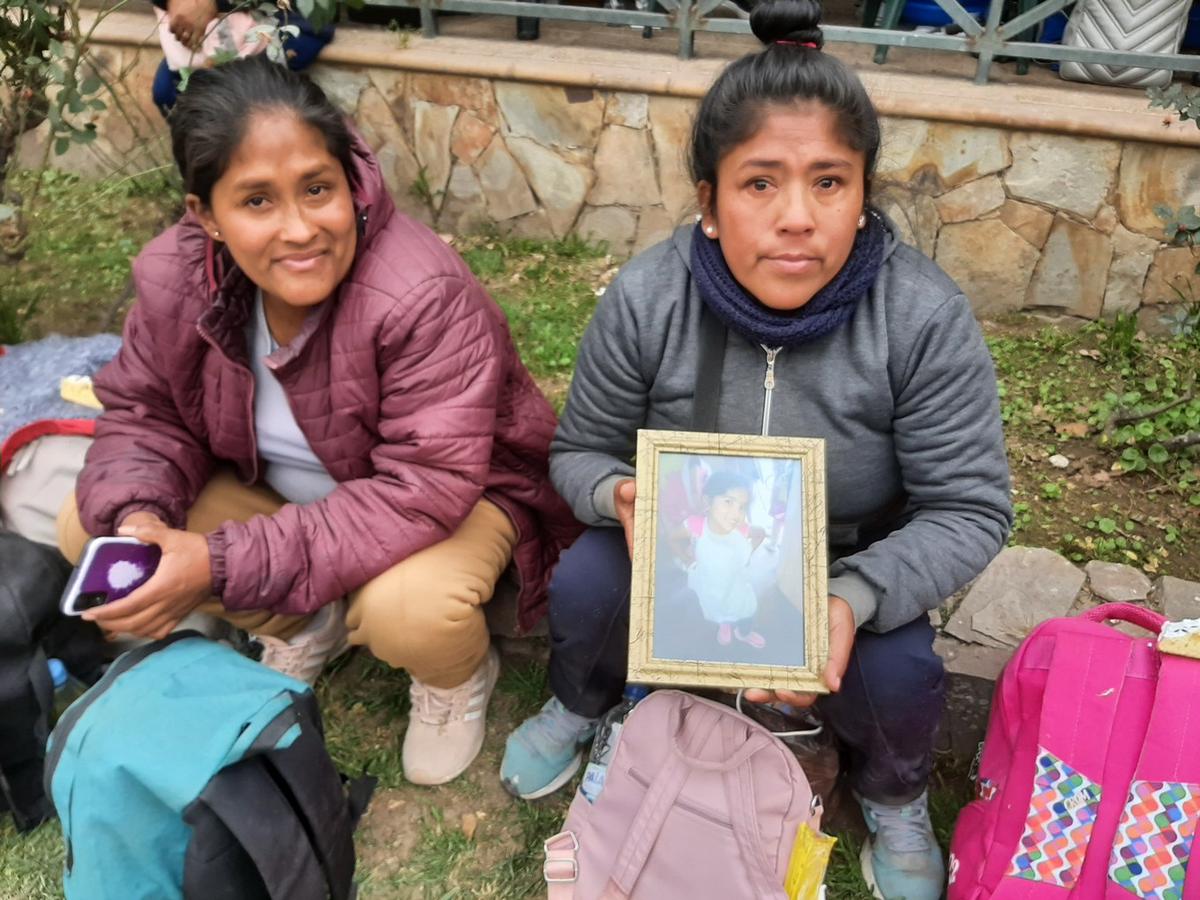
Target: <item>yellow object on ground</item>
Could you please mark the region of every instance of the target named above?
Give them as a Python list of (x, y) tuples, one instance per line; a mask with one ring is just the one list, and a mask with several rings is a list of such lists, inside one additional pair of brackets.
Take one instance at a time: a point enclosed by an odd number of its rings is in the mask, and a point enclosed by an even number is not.
[(791, 854), (784, 886), (789, 900), (821, 900), (824, 896), (823, 881), (836, 839), (814, 831), (805, 823), (798, 830)]
[(65, 376), (60, 383), (60, 395), (64, 400), (94, 409), (103, 409), (102, 405), (95, 395), (91, 378), (87, 376), (76, 376)]
[(1176, 621), (1170, 621), (1163, 625), (1157, 643), (1160, 652), (1196, 659), (1200, 659), (1200, 619), (1187, 619)]

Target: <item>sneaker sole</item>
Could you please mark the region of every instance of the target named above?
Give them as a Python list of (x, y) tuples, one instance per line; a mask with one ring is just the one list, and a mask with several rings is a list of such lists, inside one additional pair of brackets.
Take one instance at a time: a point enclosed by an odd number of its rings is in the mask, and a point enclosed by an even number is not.
[(860, 866), (863, 876), (868, 888), (877, 900), (886, 900), (877, 885), (873, 870), (872, 855), (872, 844), (869, 839), (864, 841), (860, 854)]
[(566, 767), (548, 784), (534, 791), (525, 793), (512, 791), (507, 782), (503, 782), (505, 789), (518, 798), (524, 800), (534, 800), (543, 798), (557, 791), (569, 782), (582, 765), (583, 755), (581, 750), (574, 757)]

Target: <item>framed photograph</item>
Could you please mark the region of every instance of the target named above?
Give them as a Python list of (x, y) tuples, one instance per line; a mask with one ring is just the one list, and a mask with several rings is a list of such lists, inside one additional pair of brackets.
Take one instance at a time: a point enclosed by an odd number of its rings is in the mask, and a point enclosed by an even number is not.
[(641, 430), (638, 437), (633, 571), (628, 680), (637, 683), (827, 692), (820, 677), (828, 658), (827, 558), (824, 440)]

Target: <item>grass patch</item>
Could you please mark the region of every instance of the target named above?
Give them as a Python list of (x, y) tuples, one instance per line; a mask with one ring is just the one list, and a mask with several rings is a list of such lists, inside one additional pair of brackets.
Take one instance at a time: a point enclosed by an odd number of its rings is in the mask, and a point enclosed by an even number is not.
[[(0, 343), (13, 343), (53, 331), (71, 334), (87, 334), (119, 327), (121, 304), (129, 279), (131, 261), (145, 243), (173, 219), (181, 205), (179, 192), (159, 173), (132, 178), (87, 182), (74, 175), (48, 170), (41, 175), (39, 202), (29, 226), (30, 238), (24, 258), (13, 265), (0, 264)], [(34, 186), (33, 173), (19, 173), (12, 183), (17, 193), (28, 196)]]
[(356, 653), (349, 661), (324, 674), (315, 689), (325, 718), (326, 743), (332, 757), (342, 771), (355, 775), (367, 771), (378, 778), (380, 790), (405, 784), (401, 759), (401, 740), (409, 709), (409, 677), (406, 672), (395, 670), (365, 653)]
[(547, 670), (544, 664), (533, 660), (523, 663), (511, 662), (505, 666), (497, 683), (497, 691), (512, 698), (515, 714), (519, 719), (523, 719), (538, 711), (549, 696), (549, 690), (547, 686)]
[(61, 882), (64, 853), (61, 832), (56, 821), (45, 824), (29, 834), (19, 834), (12, 825), (11, 818), (5, 813), (0, 815), (0, 900), (49, 900), (62, 896)]
[(615, 271), (614, 260), (601, 249), (574, 237), (558, 241), (542, 241), (477, 237), (456, 241), (456, 247), (506, 313), (514, 339), (529, 370), (537, 378), (557, 408), (561, 407), (575, 362), (579, 340), (597, 302), (597, 291), (608, 283)]
[(1195, 373), (1200, 370), (1200, 340), (1192, 333), (1169, 339), (1150, 339), (1141, 333), (1132, 319), (1120, 318), (1112, 323), (1093, 323), (1073, 332), (1058, 328), (1033, 328), (1027, 323), (988, 328), (988, 342), (997, 370), (1010, 467), (1013, 475), (1015, 523), (1011, 543), (1049, 547), (1079, 563), (1094, 559), (1130, 564), (1150, 572), (1186, 576), (1200, 570), (1200, 445), (1182, 446), (1188, 435), (1200, 431), (1200, 404)]

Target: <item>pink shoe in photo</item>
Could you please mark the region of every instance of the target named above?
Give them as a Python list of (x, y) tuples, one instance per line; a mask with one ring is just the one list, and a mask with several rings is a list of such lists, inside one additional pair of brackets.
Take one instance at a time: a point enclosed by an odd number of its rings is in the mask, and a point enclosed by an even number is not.
[(718, 628), (717, 637), (718, 643), (723, 646), (730, 644), (732, 637), (733, 630), (731, 624), (727, 623), (721, 623)]
[(735, 630), (734, 633), (738, 640), (743, 642), (751, 646), (756, 649), (762, 649), (766, 642), (764, 637), (756, 631), (751, 631), (745, 634), (741, 633), (740, 630)]

